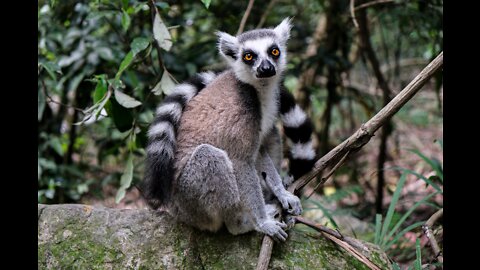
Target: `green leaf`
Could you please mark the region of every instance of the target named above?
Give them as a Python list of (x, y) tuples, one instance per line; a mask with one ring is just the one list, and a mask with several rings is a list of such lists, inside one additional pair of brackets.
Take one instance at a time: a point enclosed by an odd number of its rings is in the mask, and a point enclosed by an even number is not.
[(170, 6), (168, 3), (164, 2), (156, 2), (155, 5), (156, 6), (163, 10), (165, 10), (171, 7)]
[[(94, 104), (98, 103), (103, 100), (106, 96), (107, 94), (108, 86), (105, 74), (101, 74), (96, 76), (97, 82), (93, 97)], [(104, 107), (108, 115), (112, 114), (111, 102), (108, 100), (104, 105)]]
[(385, 236), (390, 225), (393, 215), (395, 211), (395, 207), (397, 203), (401, 193), (401, 191), (405, 183), (407, 174), (403, 173), (402, 174), (399, 180), (395, 191), (392, 197), (392, 199), (390, 203), (389, 208), (382, 227), (380, 238), (381, 243), (385, 243), (386, 239), (385, 240)]
[(375, 232), (374, 244), (379, 245), (380, 243), (380, 237), (381, 231), (382, 215), (380, 214), (376, 214)]
[(157, 96), (162, 94), (163, 91), (161, 87), (161, 83), (162, 81), (160, 80), (151, 91), (154, 95), (158, 95)]
[(43, 62), (39, 62), (39, 66), (43, 67), (54, 81), (57, 81), (57, 78), (55, 73), (62, 74), (60, 66), (55, 63), (49, 61), (45, 62), (41, 61)]
[(407, 227), (396, 235), (394, 239), (389, 242), (385, 245), (384, 246), (383, 250), (386, 251), (391, 248), (391, 246), (397, 242), (404, 234), (414, 229), (423, 225), (424, 223), (424, 221), (419, 221), (421, 222), (417, 222)]
[(130, 45), (131, 49), (130, 51), (125, 57), (121, 63), (118, 71), (115, 77), (115, 81), (119, 80), (121, 75), (125, 70), (132, 62), (136, 54), (145, 49), (148, 47), (149, 43), (148, 39), (140, 37), (137, 37), (132, 41)]
[(94, 93), (93, 99), (94, 103), (97, 103), (104, 98), (107, 92), (107, 83), (105, 74), (103, 74), (96, 76), (97, 82), (97, 84)]
[(121, 22), (123, 29), (125, 32), (127, 31), (130, 25), (131, 21), (130, 17), (127, 12), (123, 9), (122, 8), (122, 13)]
[(395, 262), (394, 261), (392, 265), (393, 269), (394, 270), (401, 270), (401, 269), (397, 263)]
[(112, 108), (112, 112), (111, 116), (113, 120), (115, 125), (120, 132), (124, 132), (132, 128), (133, 116), (131, 110), (128, 109), (119, 104), (116, 99), (111, 99)]
[(121, 105), (126, 108), (134, 108), (142, 104), (141, 102), (126, 94), (118, 90), (114, 90), (115, 98), (118, 102)]
[(126, 191), (130, 186), (133, 178), (133, 156), (134, 155), (130, 154), (127, 161), (125, 169), (120, 181), (120, 187), (118, 191), (116, 196), (116, 200), (115, 200), (117, 204), (124, 198)]
[(153, 31), (154, 37), (160, 47), (166, 51), (170, 50), (172, 46), (172, 39), (170, 34), (166, 26), (162, 20), (156, 9), (153, 27)]
[(118, 204), (124, 197), (126, 193), (126, 190), (121, 188), (117, 191), (117, 193), (115, 198), (115, 202)]
[(419, 201), (414, 204), (398, 221), (396, 224), (389, 233), (386, 238), (386, 239), (390, 239), (396, 232), (407, 218), (412, 214), (414, 210), (427, 201), (432, 197), (438, 194), (439, 194), (439, 192), (435, 192), (426, 196)]
[(313, 200), (307, 200), (312, 203), (316, 206), (322, 211), (324, 215), (332, 224), (335, 228), (338, 228), (338, 226), (334, 219), (329, 210), (322, 206), (320, 202)]
[(115, 77), (116, 80), (120, 79), (120, 77), (123, 72), (131, 63), (134, 57), (134, 54), (131, 50), (125, 57), (122, 62), (121, 61), (120, 67)]
[(38, 121), (41, 121), (46, 104), (46, 101), (44, 93), (39, 88), (38, 93)]
[(440, 164), (438, 161), (434, 161), (434, 160), (427, 157), (419, 151), (415, 149), (408, 149), (408, 151), (409, 151), (416, 154), (417, 155), (430, 165), (442, 182), (443, 182), (443, 172)]
[(172, 80), (170, 75), (168, 71), (166, 70), (165, 70), (162, 76), (160, 83), (160, 87), (165, 94), (168, 95), (170, 94), (175, 86), (175, 82)]
[(416, 259), (414, 263), (415, 265), (415, 269), (418, 270), (422, 270), (421, 263), (421, 252), (420, 243), (420, 239), (417, 238), (416, 241)]
[(134, 8), (134, 13), (138, 13), (138, 11), (143, 10), (148, 10), (148, 5), (144, 3), (137, 3)]
[(208, 9), (211, 2), (211, 0), (201, 0), (201, 1), (204, 5), (206, 8), (207, 9)]
[(129, 0), (122, 0), (122, 5), (123, 9), (127, 9), (128, 8), (128, 4)]
[(62, 146), (62, 144), (59, 138), (58, 137), (54, 137), (49, 140), (49, 144), (55, 151), (56, 152), (61, 156), (63, 156), (64, 152)]
[(392, 167), (390, 168), (386, 168), (388, 169), (399, 170), (413, 175), (424, 181), (429, 185), (436, 189), (438, 192), (443, 193), (443, 190), (436, 184), (429, 179), (422, 175), (412, 170), (407, 169), (399, 167)]
[(143, 37), (137, 37), (130, 43), (131, 51), (133, 52), (134, 56), (140, 52), (146, 49), (150, 43), (148, 39)]

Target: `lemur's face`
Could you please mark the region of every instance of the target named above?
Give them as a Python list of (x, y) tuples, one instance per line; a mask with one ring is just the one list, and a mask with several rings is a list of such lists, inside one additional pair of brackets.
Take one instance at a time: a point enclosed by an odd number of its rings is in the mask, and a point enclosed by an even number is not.
[(244, 33), (236, 37), (231, 36), (225, 33), (218, 33), (219, 37), (219, 46), (220, 52), (228, 61), (238, 78), (242, 81), (255, 85), (274, 80), (281, 76), (286, 66), (286, 42), (288, 39), (291, 26), (289, 20), (285, 19), (280, 25), (273, 29), (266, 29), (252, 30)]

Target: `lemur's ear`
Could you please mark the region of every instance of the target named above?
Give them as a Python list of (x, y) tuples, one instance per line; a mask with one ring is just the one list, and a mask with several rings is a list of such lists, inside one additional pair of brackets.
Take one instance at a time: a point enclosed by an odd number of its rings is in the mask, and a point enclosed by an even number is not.
[(292, 27), (291, 21), (292, 19), (287, 17), (277, 26), (274, 29), (275, 32), (280, 39), (283, 43), (286, 43), (290, 36), (290, 31)]
[(238, 55), (238, 43), (237, 38), (227, 33), (218, 31), (217, 30), (216, 34), (218, 38), (218, 48), (221, 55), (229, 61), (234, 61), (237, 59)]

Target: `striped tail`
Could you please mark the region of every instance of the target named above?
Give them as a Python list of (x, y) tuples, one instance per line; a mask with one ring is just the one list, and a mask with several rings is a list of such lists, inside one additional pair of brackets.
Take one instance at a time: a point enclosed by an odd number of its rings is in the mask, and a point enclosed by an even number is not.
[(289, 173), (293, 176), (295, 180), (311, 170), (315, 162), (315, 152), (313, 148), (311, 136), (312, 135), (313, 127), (311, 120), (307, 116), (305, 112), (295, 103), (295, 98), (282, 86), (280, 94), (280, 115), (284, 130), (285, 135), (290, 139), (290, 151), (288, 156), (289, 162)]
[(146, 149), (147, 155), (144, 179), (141, 185), (142, 194), (149, 206), (156, 209), (165, 204), (170, 200), (171, 192), (171, 186), (174, 174), (173, 167), (174, 157), (176, 149), (176, 134), (185, 105), (216, 77), (215, 72), (203, 72), (196, 75), (187, 81), (175, 86), (172, 92), (163, 101), (157, 108), (155, 118), (148, 131), (148, 143)]

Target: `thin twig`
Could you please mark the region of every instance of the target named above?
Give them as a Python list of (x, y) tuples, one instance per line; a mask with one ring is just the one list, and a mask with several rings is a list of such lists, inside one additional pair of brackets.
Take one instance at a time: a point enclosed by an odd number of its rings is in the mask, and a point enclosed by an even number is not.
[[(273, 238), (265, 234), (263, 239), (260, 252), (257, 263), (256, 270), (267, 270), (270, 260), (273, 248), (274, 241)], [(282, 218), (282, 213), (280, 208), (278, 205), (276, 206), (280, 213), (276, 219), (277, 220), (281, 220)]]
[(394, 2), (394, 0), (377, 0), (375, 1), (371, 1), (360, 5), (354, 8), (354, 11), (357, 11), (361, 9), (369, 7), (374, 5), (381, 4), (385, 3)]
[(253, 6), (253, 4), (255, 0), (249, 0), (249, 2), (246, 10), (242, 18), (239, 28), (237, 32), (237, 35), (241, 34), (243, 31), (247, 20)]
[(366, 123), (361, 126), (355, 133), (317, 161), (311, 171), (300, 178), (291, 185), (288, 189), (291, 192), (295, 192), (301, 189), (327, 167), (336, 162), (348, 151), (354, 153), (363, 147), (380, 127), (406, 104), (422, 87), (443, 65), (443, 50), (435, 59), (431, 61), (429, 65), (422, 70), (413, 80), (382, 109)]
[(354, 7), (355, 3), (355, 0), (351, 0), (350, 3), (350, 11), (352, 19), (353, 22), (355, 27), (358, 29), (359, 27), (358, 23), (355, 16), (355, 11)]
[(306, 219), (303, 217), (299, 216), (295, 217), (295, 222), (298, 223), (304, 224), (311, 227), (315, 227), (316, 229), (317, 230), (331, 235), (341, 240), (346, 242), (350, 245), (357, 249), (364, 251), (369, 251), (368, 248), (359, 241), (356, 239), (346, 236), (342, 235), (338, 230), (334, 230), (322, 225)]
[(348, 151), (334, 167), (325, 177), (322, 177), (321, 181), (315, 186), (313, 190), (307, 197), (307, 199), (311, 197), (317, 189), (329, 179), (333, 174), (345, 161), (347, 157), (350, 153), (350, 151)]
[(43, 93), (47, 99), (46, 101), (49, 103), (53, 103), (69, 108), (71, 108), (80, 112), (85, 115), (84, 110), (83, 110), (79, 108), (66, 104), (63, 103), (55, 100), (50, 96), (47, 94), (46, 87), (44, 80), (42, 78), (41, 82), (43, 87), (42, 86), (42, 91)]
[(262, 27), (263, 27), (264, 24), (268, 15), (273, 7), (273, 5), (278, 1), (276, 0), (271, 0), (268, 5), (263, 14), (257, 26), (255, 27), (258, 29)]
[(296, 222), (306, 225), (320, 232), (325, 236), (343, 248), (355, 257), (360, 261), (371, 269), (376, 270), (380, 270), (380, 268), (372, 262), (364, 255), (359, 251), (357, 250), (358, 248), (369, 251), (366, 247), (357, 240), (349, 237), (345, 237), (336, 231), (319, 224), (313, 222), (301, 217), (296, 217)]
[(443, 216), (443, 208), (433, 214), (422, 227), (423, 231), (430, 243), (434, 253), (437, 259), (440, 263), (443, 263), (443, 258), (442, 253), (436, 240), (434, 236), (431, 228), (436, 221), (442, 216)]

